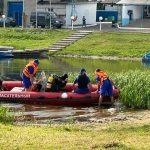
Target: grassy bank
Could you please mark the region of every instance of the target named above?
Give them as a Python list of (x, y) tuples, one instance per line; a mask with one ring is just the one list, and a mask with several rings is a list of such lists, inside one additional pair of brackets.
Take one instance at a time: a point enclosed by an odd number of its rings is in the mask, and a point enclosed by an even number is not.
[(61, 51), (56, 54), (68, 55), (66, 54), (74, 55), (98, 56), (109, 56), (128, 57), (140, 57), (144, 55), (144, 53), (149, 51), (150, 48), (149, 41), (150, 43), (149, 34), (137, 33), (107, 33), (99, 32), (95, 32), (82, 39), (70, 46)]
[[(149, 34), (139, 33), (111, 33), (95, 32), (80, 40), (69, 46), (63, 50), (56, 53), (55, 54), (69, 55), (90, 56), (108, 56), (129, 57), (139, 57), (143, 56), (144, 53), (149, 51), (150, 48), (149, 41), (150, 43)], [(6, 29), (0, 28), (0, 45), (7, 46), (12, 46), (16, 48), (14, 49), (35, 49), (46, 48), (56, 42), (71, 34), (74, 31), (64, 30), (33, 30), (23, 31), (20, 29), (14, 29), (8, 28)]]
[(9, 150), (22, 149), (22, 150), (29, 149), (35, 150), (36, 149), (52, 150), (61, 149), (66, 149), (70, 150), (74, 149), (78, 150), (79, 149), (93, 149), (97, 150), (102, 149), (125, 149), (123, 150), (132, 149), (143, 149), (148, 150), (150, 146), (150, 126), (147, 120), (145, 123), (141, 122), (132, 123), (124, 122), (118, 122), (106, 124), (73, 124), (55, 125), (51, 125), (46, 127), (30, 126), (18, 126), (4, 125), (0, 124), (0, 149), (5, 149)]
[(6, 29), (0, 28), (0, 46), (12, 46), (16, 49), (37, 49), (50, 47), (48, 46), (51, 45), (56, 42), (65, 37), (71, 34), (72, 31), (64, 30), (33, 30), (23, 31), (20, 29), (14, 29), (8, 28)]

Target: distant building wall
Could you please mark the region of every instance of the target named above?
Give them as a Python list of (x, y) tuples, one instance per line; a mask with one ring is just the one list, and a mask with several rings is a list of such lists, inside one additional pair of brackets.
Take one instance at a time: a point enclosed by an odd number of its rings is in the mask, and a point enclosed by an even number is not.
[[(88, 2), (90, 3), (85, 2), (87, 3), (76, 3), (75, 8), (77, 15), (77, 20), (73, 23), (77, 25), (78, 23), (78, 25), (80, 24), (81, 26), (82, 22), (82, 17), (85, 16), (86, 18), (86, 23), (89, 24), (95, 24), (96, 22), (96, 13), (97, 3), (93, 2)], [(66, 25), (71, 25), (71, 19), (72, 5), (70, 4), (69, 3), (66, 7)]]
[[(30, 1), (32, 0), (25, 0), (24, 9), (25, 9), (25, 13), (28, 17), (27, 18), (27, 26), (30, 26), (30, 18), (31, 12), (35, 12), (36, 10), (36, 1), (34, 0)], [(60, 17), (64, 18), (66, 14), (66, 3), (53, 2), (51, 5), (51, 7), (56, 14)], [(49, 11), (50, 7), (50, 5), (37, 5), (37, 11)]]
[(138, 19), (141, 19), (142, 17), (143, 11), (143, 7), (139, 5), (130, 5), (126, 6), (123, 6), (122, 9), (122, 26), (124, 26), (130, 23), (130, 21), (134, 21)]

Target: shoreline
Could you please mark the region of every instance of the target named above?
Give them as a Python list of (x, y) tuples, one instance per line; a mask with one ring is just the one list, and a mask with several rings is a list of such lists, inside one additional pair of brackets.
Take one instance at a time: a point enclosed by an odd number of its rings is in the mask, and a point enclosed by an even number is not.
[[(125, 111), (118, 111), (115, 109), (110, 108), (108, 110), (110, 114), (109, 116), (102, 117), (100, 111), (95, 113), (83, 115), (75, 116), (71, 116), (64, 118), (60, 118), (52, 119), (51, 121), (51, 125), (59, 125), (57, 126), (64, 124), (72, 123), (78, 125), (78, 124), (82, 125), (89, 124), (97, 124), (101, 125), (105, 124), (122, 123), (134, 123), (132, 124), (141, 123), (145, 123), (150, 122), (150, 110), (134, 110), (123, 112)], [(32, 126), (32, 125), (41, 127), (44, 126), (49, 126), (49, 120), (41, 121), (43, 120), (36, 120), (36, 123), (31, 121), (19, 122), (16, 120), (13, 124), (13, 125), (26, 126)]]
[(71, 54), (63, 55), (59, 54), (57, 55), (53, 54), (55, 55), (51, 55), (53, 56), (57, 57), (55, 56), (62, 57), (66, 57), (70, 58), (68, 57), (73, 58), (83, 58), (90, 59), (88, 58), (92, 59), (96, 59), (109, 60), (120, 60), (135, 61), (141, 61), (142, 59), (143, 58), (135, 57), (125, 57), (111, 56), (88, 56), (84, 55), (86, 56), (80, 55), (69, 55)]

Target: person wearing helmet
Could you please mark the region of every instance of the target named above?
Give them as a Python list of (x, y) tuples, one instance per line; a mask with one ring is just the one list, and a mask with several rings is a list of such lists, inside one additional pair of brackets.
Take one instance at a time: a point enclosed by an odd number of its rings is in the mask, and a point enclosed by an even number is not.
[(25, 89), (25, 91), (32, 91), (32, 87), (33, 81), (34, 76), (35, 76), (38, 69), (39, 64), (39, 60), (37, 59), (35, 59), (35, 60), (26, 65), (24, 69), (23, 70), (23, 82)]
[(77, 84), (78, 84), (77, 88), (73, 91), (76, 93), (83, 94), (89, 93), (91, 88), (91, 85), (90, 80), (86, 73), (86, 71), (83, 67), (80, 71), (79, 75), (78, 76), (74, 81), (73, 86), (73, 90), (76, 83)]

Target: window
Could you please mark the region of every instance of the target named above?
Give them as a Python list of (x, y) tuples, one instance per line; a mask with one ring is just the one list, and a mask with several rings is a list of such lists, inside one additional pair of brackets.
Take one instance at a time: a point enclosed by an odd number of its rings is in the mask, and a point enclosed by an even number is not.
[(105, 10), (105, 5), (101, 3), (97, 3), (97, 10)]
[(49, 0), (40, 0), (36, 3), (42, 5), (50, 4)]

